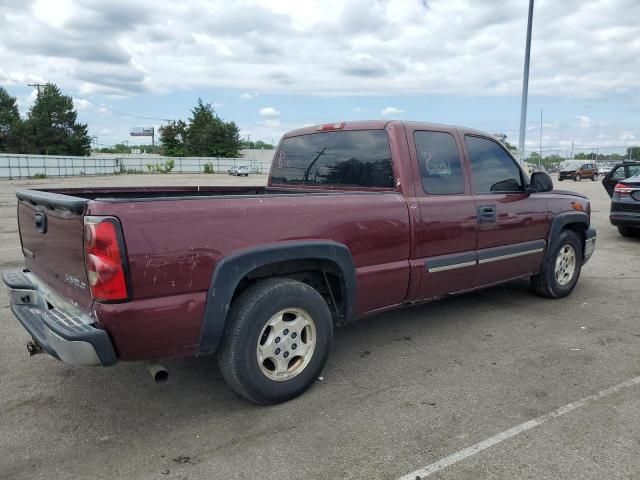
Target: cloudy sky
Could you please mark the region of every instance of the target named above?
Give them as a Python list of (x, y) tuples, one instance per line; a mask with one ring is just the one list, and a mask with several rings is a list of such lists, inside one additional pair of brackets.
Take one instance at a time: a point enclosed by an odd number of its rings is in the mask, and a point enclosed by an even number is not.
[[(127, 140), (130, 126), (160, 126), (164, 119), (186, 118), (198, 97), (213, 104), (221, 117), (238, 122), (244, 136), (276, 142), (283, 132), (301, 125), (351, 119), (397, 118), (458, 124), (506, 134), (512, 143), (517, 143), (527, 9), (527, 0), (486, 1), (482, 0), (303, 0), (206, 1), (202, 0), (0, 0), (0, 84), (18, 97), (21, 110), (26, 112), (36, 93), (27, 83), (52, 81), (73, 97), (80, 116), (103, 145)], [(567, 149), (572, 144), (602, 148), (640, 143), (640, 0), (536, 0), (534, 19), (527, 143), (531, 149), (539, 145), (541, 108), (543, 112), (542, 140), (544, 149)]]

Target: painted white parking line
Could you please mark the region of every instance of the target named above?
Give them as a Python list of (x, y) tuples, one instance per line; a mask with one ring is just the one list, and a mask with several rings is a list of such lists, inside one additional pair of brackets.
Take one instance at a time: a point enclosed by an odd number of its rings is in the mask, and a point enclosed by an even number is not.
[(624, 389), (640, 384), (640, 375), (624, 382), (601, 391), (595, 394), (584, 397), (574, 402), (568, 404), (548, 413), (523, 423), (452, 454), (415, 471), (401, 477), (400, 480), (415, 480), (418, 478), (422, 479), (476, 454), (494, 445), (540, 425), (550, 420), (571, 412), (588, 404), (619, 392)]

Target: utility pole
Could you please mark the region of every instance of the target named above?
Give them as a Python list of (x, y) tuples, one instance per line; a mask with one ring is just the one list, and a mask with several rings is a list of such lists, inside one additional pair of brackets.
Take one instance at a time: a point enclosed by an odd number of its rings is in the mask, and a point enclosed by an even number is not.
[(574, 143), (572, 140), (571, 149), (571, 157), (569, 158), (573, 159), (574, 157)]
[(32, 87), (37, 88), (38, 94), (39, 96), (40, 94), (40, 88), (45, 86), (46, 84), (35, 83), (33, 84), (28, 84), (26, 85)]
[(519, 145), (520, 159), (521, 165), (524, 161), (524, 149), (525, 141), (526, 119), (527, 110), (528, 90), (530, 54), (532, 23), (534, 0), (529, 0), (529, 4), (527, 30), (525, 54), (523, 80), (522, 92), (520, 125), (519, 140)]

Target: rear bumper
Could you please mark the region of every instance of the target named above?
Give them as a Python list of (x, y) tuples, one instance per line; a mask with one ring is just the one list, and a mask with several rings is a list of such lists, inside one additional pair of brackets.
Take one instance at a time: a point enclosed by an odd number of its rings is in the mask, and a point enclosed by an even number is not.
[(94, 326), (94, 320), (79, 310), (73, 305), (53, 292), (31, 272), (16, 271), (3, 273), (3, 280), (10, 292), (10, 307), (16, 317), (38, 345), (49, 354), (69, 364), (80, 366), (108, 366), (117, 363), (117, 357), (111, 340), (107, 332)]
[(640, 227), (640, 211), (636, 212), (630, 211), (622, 211), (618, 210), (610, 213), (610, 221), (612, 225), (617, 226)]

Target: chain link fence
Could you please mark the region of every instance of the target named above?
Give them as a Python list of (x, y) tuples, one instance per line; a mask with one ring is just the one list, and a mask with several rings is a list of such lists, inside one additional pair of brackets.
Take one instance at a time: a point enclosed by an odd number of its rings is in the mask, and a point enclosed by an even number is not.
[(0, 154), (0, 178), (16, 179), (33, 178), (87, 176), (125, 174), (160, 173), (228, 173), (229, 169), (241, 166), (247, 166), (251, 173), (257, 174), (268, 173), (270, 166), (270, 162), (244, 158), (188, 157), (171, 157), (127, 155), (115, 156), (89, 156), (85, 157), (69, 156)]

